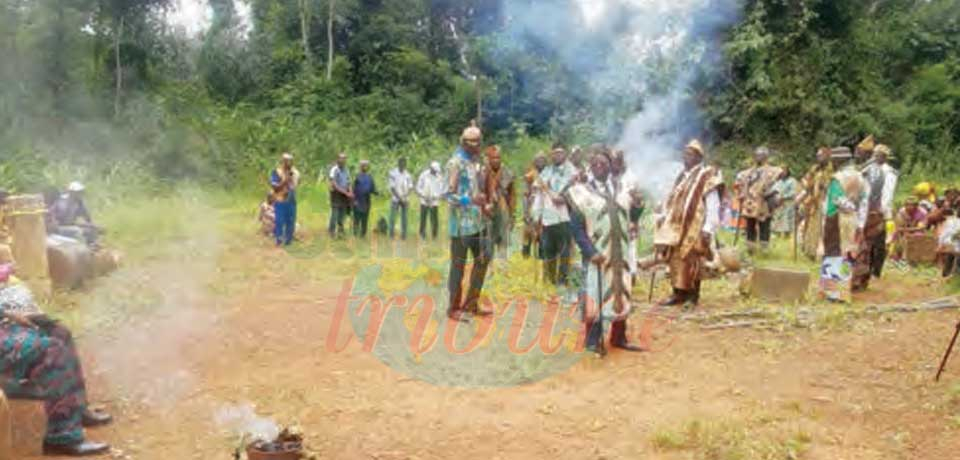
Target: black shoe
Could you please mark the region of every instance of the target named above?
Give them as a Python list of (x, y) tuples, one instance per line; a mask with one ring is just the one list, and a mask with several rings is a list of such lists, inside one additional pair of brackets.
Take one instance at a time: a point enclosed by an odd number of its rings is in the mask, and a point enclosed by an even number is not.
[(644, 352), (648, 350), (639, 345), (634, 344), (626, 341), (620, 341), (622, 342), (611, 343), (611, 346), (615, 348), (631, 352)]
[(112, 423), (113, 417), (105, 412), (85, 410), (82, 416), (82, 425), (87, 428), (90, 428), (104, 426)]
[(57, 445), (44, 443), (43, 448), (43, 454), (49, 456), (67, 456), (74, 457), (99, 455), (107, 453), (110, 449), (109, 444), (86, 441), (74, 444), (62, 445)]
[(663, 300), (658, 304), (661, 306), (677, 306), (682, 304), (686, 301), (683, 295), (675, 294)]

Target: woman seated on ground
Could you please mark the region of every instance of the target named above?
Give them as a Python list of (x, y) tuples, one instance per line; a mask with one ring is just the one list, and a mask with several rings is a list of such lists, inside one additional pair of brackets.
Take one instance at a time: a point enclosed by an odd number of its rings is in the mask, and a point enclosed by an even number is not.
[(45, 409), (48, 421), (43, 448), (46, 455), (79, 456), (101, 454), (110, 450), (107, 444), (85, 441), (83, 428), (106, 425), (113, 420), (109, 415), (89, 410), (81, 365), (69, 330), (40, 311), (27, 287), (12, 277), (12, 266), (3, 264), (0, 268), (0, 384), (9, 398), (41, 399), (45, 401)]

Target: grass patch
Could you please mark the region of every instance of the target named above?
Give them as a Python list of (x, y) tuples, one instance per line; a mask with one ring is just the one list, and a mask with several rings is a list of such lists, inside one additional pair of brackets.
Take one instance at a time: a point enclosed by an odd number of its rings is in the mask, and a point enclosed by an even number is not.
[[(695, 458), (722, 460), (768, 460), (801, 459), (809, 449), (813, 441), (810, 434), (795, 427), (784, 427), (779, 423), (765, 419), (749, 423), (730, 420), (723, 421), (691, 420), (678, 429), (660, 429), (652, 435), (651, 443), (658, 451), (684, 451), (692, 453)], [(764, 427), (761, 429), (753, 429), (754, 425)]]

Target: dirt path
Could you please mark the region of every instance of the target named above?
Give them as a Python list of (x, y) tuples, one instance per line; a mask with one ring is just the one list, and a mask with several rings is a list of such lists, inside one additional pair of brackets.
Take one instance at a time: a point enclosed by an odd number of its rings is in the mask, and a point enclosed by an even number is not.
[[(111, 441), (121, 452), (116, 457), (142, 459), (229, 459), (236, 438), (214, 421), (219, 412), (252, 403), (259, 414), (283, 423), (299, 423), (307, 433), (309, 446), (322, 458), (337, 459), (540, 459), (689, 458), (691, 452), (709, 453), (716, 443), (706, 439), (685, 447), (656, 449), (654, 439), (682, 429), (689, 422), (720, 425), (720, 443), (760, 441), (778, 445), (802, 432), (807, 446), (802, 459), (947, 459), (960, 450), (960, 437), (949, 417), (960, 412), (948, 395), (949, 382), (960, 381), (960, 364), (954, 366), (944, 384), (932, 384), (936, 361), (952, 331), (955, 313), (931, 313), (864, 320), (838, 332), (808, 331), (781, 334), (755, 331), (701, 332), (691, 325), (673, 325), (656, 340), (673, 344), (660, 351), (638, 355), (614, 354), (604, 361), (588, 358), (563, 373), (526, 386), (488, 390), (436, 387), (394, 372), (355, 342), (340, 353), (328, 352), (325, 343), (341, 285), (300, 281), (275, 268), (289, 255), (263, 247), (227, 257), (265, 261), (263, 269), (238, 278), (223, 297), (231, 300), (213, 304), (210, 298), (176, 298), (192, 308), (155, 311), (129, 318), (141, 333), (124, 332), (81, 338), (81, 348), (114, 351), (91, 353), (89, 368), (94, 396), (118, 415), (115, 426), (91, 433), (93, 438)], [(187, 286), (176, 296), (194, 291)]]

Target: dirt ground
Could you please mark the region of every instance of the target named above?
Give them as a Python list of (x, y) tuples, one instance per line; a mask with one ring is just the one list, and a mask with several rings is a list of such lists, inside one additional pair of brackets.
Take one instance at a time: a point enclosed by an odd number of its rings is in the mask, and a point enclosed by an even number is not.
[[(956, 311), (859, 318), (840, 328), (784, 331), (729, 330), (705, 332), (692, 324), (673, 323), (654, 338), (659, 350), (641, 354), (613, 353), (602, 361), (588, 356), (565, 372), (528, 385), (495, 389), (436, 387), (392, 370), (355, 342), (341, 352), (329, 352), (325, 346), (341, 284), (337, 275), (302, 276), (282, 268), (292, 256), (264, 245), (226, 253), (196, 276), (189, 266), (165, 261), (153, 267), (124, 268), (113, 278), (140, 279), (141, 285), (163, 285), (162, 294), (171, 304), (192, 306), (188, 309), (135, 310), (119, 321), (99, 323), (80, 336), (93, 400), (117, 415), (114, 426), (89, 432), (91, 439), (109, 441), (117, 449), (112, 458), (155, 459), (230, 459), (238, 438), (215, 420), (224, 409), (252, 403), (259, 415), (301, 427), (318, 459), (575, 459), (794, 458), (766, 445), (782, 446), (786, 440), (802, 438), (799, 459), (948, 459), (960, 452), (959, 398), (952, 386), (960, 381), (960, 360), (952, 364), (943, 383), (933, 383), (936, 366), (957, 320)], [(929, 298), (921, 286), (906, 292), (897, 280), (877, 284), (870, 300), (887, 300), (881, 293), (894, 289), (898, 298)], [(692, 442), (664, 442), (691, 424), (723, 427)], [(111, 290), (109, 278), (92, 287), (77, 303), (93, 299), (97, 290)], [(214, 271), (219, 281), (213, 289), (203, 277)]]

